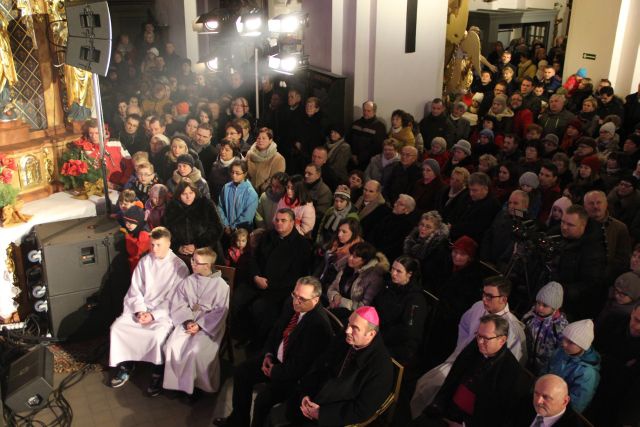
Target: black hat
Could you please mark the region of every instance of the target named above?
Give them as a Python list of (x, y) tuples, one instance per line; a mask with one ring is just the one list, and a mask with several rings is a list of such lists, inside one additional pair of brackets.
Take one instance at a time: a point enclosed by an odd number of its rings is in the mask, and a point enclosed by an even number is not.
[(329, 134), (332, 132), (330, 131), (335, 131), (337, 133), (342, 137), (344, 136), (344, 127), (342, 124), (338, 123), (334, 123), (330, 125), (327, 130), (327, 134)]
[(134, 223), (139, 225), (144, 223), (145, 217), (145, 213), (143, 209), (136, 205), (134, 205), (127, 210), (123, 215), (124, 221)]
[(195, 163), (193, 157), (189, 154), (183, 154), (177, 157), (177, 163), (180, 164), (180, 163), (187, 164), (192, 168), (194, 167)]

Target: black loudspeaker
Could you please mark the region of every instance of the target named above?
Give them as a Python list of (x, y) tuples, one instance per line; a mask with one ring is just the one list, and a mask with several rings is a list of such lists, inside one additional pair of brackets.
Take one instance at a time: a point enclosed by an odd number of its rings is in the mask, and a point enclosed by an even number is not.
[(117, 253), (116, 249), (123, 238), (118, 222), (102, 216), (43, 224), (35, 227), (35, 233), (40, 253), (42, 265), (42, 279), (46, 289), (45, 299), (35, 302), (36, 310), (47, 312), (51, 334), (58, 338), (67, 338), (79, 329), (89, 317), (91, 308), (94, 303), (90, 298), (96, 295), (108, 278), (111, 264)]
[(7, 396), (4, 402), (6, 406), (15, 412), (29, 411), (39, 409), (46, 405), (49, 396), (53, 389), (53, 368), (54, 358), (52, 353), (46, 347), (40, 346), (15, 361), (10, 365), (6, 391)]

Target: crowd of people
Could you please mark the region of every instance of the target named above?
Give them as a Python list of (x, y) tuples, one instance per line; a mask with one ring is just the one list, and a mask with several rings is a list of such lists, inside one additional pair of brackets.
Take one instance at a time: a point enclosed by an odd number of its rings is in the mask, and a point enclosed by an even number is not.
[[(216, 391), (219, 385), (218, 352), (227, 317), (236, 344), (246, 346), (251, 358), (234, 368), (233, 414), (214, 423), (220, 426), (263, 426), (270, 416), (289, 420), (289, 424), (346, 425), (364, 421), (375, 413), (395, 385), (392, 357), (405, 367), (395, 425), (580, 425), (580, 412), (597, 425), (633, 425), (640, 419), (635, 401), (640, 381), (640, 221), (640, 93), (619, 98), (608, 80), (593, 81), (584, 67), (561, 79), (563, 39), (548, 54), (540, 43), (528, 46), (518, 39), (506, 50), (499, 44), (468, 93), (430, 101), (420, 122), (401, 109), (393, 111), (387, 128), (372, 99), (362, 103), (362, 116), (348, 127), (328, 121), (317, 97), (305, 98), (299, 89), (276, 87), (268, 76), (263, 78), (260, 92), (261, 118), (252, 116), (253, 97), (239, 70), (231, 74), (227, 82), (191, 72), (190, 60), (178, 57), (172, 44), (158, 45), (151, 26), (136, 49), (122, 35), (105, 85), (111, 87), (113, 118), (108, 120), (111, 141), (120, 141), (123, 156), (107, 158), (110, 185), (122, 191), (114, 217), (123, 224), (133, 277), (122, 315), (111, 328), (112, 387), (126, 383), (137, 360), (155, 364), (148, 394), (158, 395), (163, 389)], [(214, 264), (236, 267), (235, 286), (231, 293)], [(88, 121), (82, 141), (89, 147), (97, 142), (96, 123)], [(251, 391), (256, 383), (268, 383), (256, 396), (252, 412)]]

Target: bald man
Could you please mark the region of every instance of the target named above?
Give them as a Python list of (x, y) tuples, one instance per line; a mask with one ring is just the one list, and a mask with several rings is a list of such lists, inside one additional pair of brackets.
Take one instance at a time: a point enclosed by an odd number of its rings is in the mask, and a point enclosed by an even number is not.
[(574, 411), (570, 408), (569, 403), (570, 399), (566, 382), (560, 376), (549, 374), (541, 377), (536, 381), (533, 393), (533, 411), (531, 411), (531, 401), (528, 401), (520, 413), (520, 418), (515, 425), (526, 427), (532, 426), (535, 427), (576, 427), (585, 425), (578, 417)]

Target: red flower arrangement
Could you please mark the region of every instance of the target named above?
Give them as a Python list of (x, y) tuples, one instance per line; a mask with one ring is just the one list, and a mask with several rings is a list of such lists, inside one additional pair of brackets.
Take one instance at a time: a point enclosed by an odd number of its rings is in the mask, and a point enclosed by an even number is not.
[(14, 204), (19, 190), (10, 185), (13, 177), (13, 172), (17, 170), (15, 159), (9, 157), (4, 153), (0, 153), (0, 207), (5, 207), (3, 206)]
[(72, 176), (76, 177), (80, 175), (88, 172), (88, 167), (86, 161), (72, 159), (63, 164), (61, 174), (67, 176)]
[(88, 182), (95, 183), (100, 177), (100, 173), (95, 160), (86, 153), (94, 150), (93, 144), (85, 139), (82, 138), (78, 140), (67, 144), (67, 150), (63, 153), (60, 166), (60, 181), (62, 181), (66, 189), (75, 189), (84, 186), (84, 182)]

